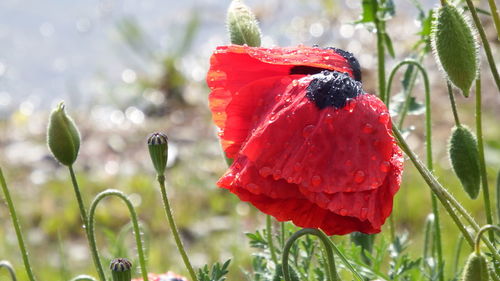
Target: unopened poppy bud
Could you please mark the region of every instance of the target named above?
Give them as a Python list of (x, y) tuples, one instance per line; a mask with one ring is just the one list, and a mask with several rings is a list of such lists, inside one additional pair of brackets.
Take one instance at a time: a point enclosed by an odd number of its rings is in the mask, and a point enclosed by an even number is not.
[(112, 274), (113, 281), (130, 281), (131, 279), (131, 272), (132, 264), (128, 259), (124, 258), (118, 258), (111, 261), (110, 267)]
[(248, 7), (240, 0), (233, 0), (227, 11), (227, 21), (228, 31), (230, 35), (230, 40), (232, 44), (243, 45), (247, 45), (253, 47), (259, 47), (261, 44), (261, 32), (259, 28), (258, 23), (254, 15)]
[(80, 134), (73, 120), (65, 113), (65, 106), (63, 102), (58, 104), (57, 108), (53, 110), (50, 116), (47, 132), (47, 142), (50, 150), (55, 158), (64, 165), (69, 166), (73, 164), (76, 160), (78, 155), (80, 144)]
[(478, 151), (476, 138), (468, 128), (461, 125), (454, 128), (449, 143), (449, 155), (453, 169), (460, 181), (464, 189), (471, 199), (477, 198), (480, 188), (480, 175)]
[(476, 78), (479, 67), (478, 50), (477, 40), (475, 40), (475, 35), (467, 17), (453, 5), (446, 4), (438, 8), (435, 13), (436, 16), (432, 24), (431, 45), (437, 62), (447, 78), (453, 85), (460, 89), (465, 97), (469, 97), (469, 91), (473, 82)]
[(165, 171), (168, 157), (168, 139), (166, 135), (159, 132), (157, 132), (150, 135), (147, 141), (151, 159), (158, 175), (163, 175)]
[(490, 279), (486, 259), (484, 255), (473, 252), (468, 258), (463, 272), (462, 281), (489, 281)]

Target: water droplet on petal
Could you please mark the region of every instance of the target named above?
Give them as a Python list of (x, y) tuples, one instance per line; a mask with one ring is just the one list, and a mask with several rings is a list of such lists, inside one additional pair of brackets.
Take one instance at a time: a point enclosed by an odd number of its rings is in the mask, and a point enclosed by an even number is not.
[(293, 170), (296, 172), (298, 172), (302, 170), (302, 165), (299, 163), (295, 163), (293, 167)]
[(273, 174), (273, 179), (276, 180), (280, 179), (281, 175), (281, 170), (275, 170)]
[(263, 167), (259, 169), (259, 174), (263, 177), (267, 177), (271, 175), (272, 173), (272, 169), (269, 167)]
[(322, 181), (321, 177), (317, 175), (316, 175), (311, 178), (311, 182), (312, 186), (316, 187), (320, 185)]
[(387, 124), (389, 121), (390, 117), (388, 113), (387, 112), (383, 112), (379, 115), (378, 120), (379, 122), (383, 124)]
[(353, 112), (354, 108), (355, 108), (357, 103), (356, 100), (352, 99), (348, 99), (350, 98), (346, 99), (346, 106), (345, 104), (344, 109), (351, 113)]
[(347, 214), (347, 210), (345, 209), (341, 209), (339, 212), (340, 215), (342, 216), (346, 216)]
[(294, 79), (292, 82), (292, 86), (296, 87), (298, 84), (298, 80)]
[(361, 208), (360, 217), (361, 220), (366, 220), (368, 213), (368, 209), (366, 208)]
[(253, 183), (250, 183), (246, 185), (246, 189), (252, 193), (256, 194), (260, 194), (259, 186), (258, 185)]
[(313, 125), (310, 125), (306, 126), (303, 130), (303, 135), (306, 139), (307, 138), (311, 135), (315, 128), (315, 126)]
[(367, 123), (363, 125), (362, 130), (364, 133), (369, 134), (373, 133), (374, 129), (372, 124), (368, 123)]
[(359, 170), (355, 173), (354, 178), (355, 183), (362, 183), (365, 179), (365, 173), (363, 171)]
[(327, 113), (325, 117), (325, 123), (330, 124), (334, 123), (333, 122), (334, 117), (332, 113)]
[(390, 163), (388, 161), (384, 161), (380, 163), (380, 171), (384, 172), (388, 172), (390, 169)]

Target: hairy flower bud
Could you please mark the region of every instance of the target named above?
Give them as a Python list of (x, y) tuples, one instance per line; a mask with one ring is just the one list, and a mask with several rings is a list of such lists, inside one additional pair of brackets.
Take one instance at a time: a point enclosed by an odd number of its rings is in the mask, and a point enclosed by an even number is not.
[(471, 86), (476, 78), (479, 66), (479, 61), (477, 52), (478, 46), (473, 30), (468, 20), (463, 13), (458, 10), (455, 6), (447, 4), (436, 9), (436, 16), (432, 24), (431, 44), (437, 63), (452, 84), (461, 90), (464, 96), (468, 97)]
[(453, 169), (460, 181), (464, 189), (471, 199), (477, 198), (480, 188), (480, 175), (478, 151), (476, 138), (468, 128), (460, 125), (454, 128), (449, 143), (449, 155)]
[(128, 259), (124, 258), (118, 258), (111, 261), (110, 268), (112, 273), (113, 281), (130, 281), (131, 279), (131, 270), (132, 264)]
[(228, 31), (230, 35), (230, 39), (232, 44), (242, 45), (246, 45), (254, 47), (259, 47), (261, 44), (261, 32), (259, 28), (258, 23), (254, 15), (248, 7), (240, 0), (233, 0), (227, 11), (227, 21)]
[(163, 175), (165, 171), (168, 157), (168, 139), (166, 135), (159, 132), (157, 132), (150, 135), (147, 141), (148, 146), (151, 159), (158, 175)]
[(76, 160), (78, 155), (80, 144), (80, 134), (73, 120), (65, 113), (65, 106), (63, 102), (58, 104), (57, 108), (53, 110), (50, 116), (47, 132), (47, 144), (54, 157), (62, 164), (68, 166), (72, 165)]
[(487, 264), (486, 258), (482, 255), (474, 252), (469, 257), (466, 263), (463, 273), (462, 280), (465, 281), (489, 281), (490, 279)]

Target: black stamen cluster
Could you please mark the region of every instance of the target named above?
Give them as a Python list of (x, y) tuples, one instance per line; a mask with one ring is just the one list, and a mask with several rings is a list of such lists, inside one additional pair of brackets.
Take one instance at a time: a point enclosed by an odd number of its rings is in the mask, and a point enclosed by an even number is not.
[(341, 72), (324, 70), (320, 73), (313, 75), (313, 79), (308, 86), (306, 95), (308, 99), (315, 103), (318, 108), (322, 109), (328, 106), (333, 106), (337, 108), (341, 108), (345, 106), (348, 99), (352, 99), (364, 93), (362, 87), (362, 83), (351, 78), (348, 74)]

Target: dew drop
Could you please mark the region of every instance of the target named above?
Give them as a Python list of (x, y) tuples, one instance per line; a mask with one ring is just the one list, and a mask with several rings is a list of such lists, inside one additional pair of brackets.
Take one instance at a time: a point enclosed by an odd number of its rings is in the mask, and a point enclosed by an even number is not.
[(272, 173), (272, 169), (269, 167), (263, 167), (259, 169), (259, 172), (260, 176), (265, 177), (263, 178), (270, 176)]
[(281, 173), (281, 170), (275, 170), (273, 174), (273, 179), (276, 180), (280, 179), (282, 171)]
[(388, 172), (390, 169), (390, 163), (388, 161), (385, 161), (381, 162), (379, 167), (380, 169), (380, 171), (384, 172)]
[(316, 175), (311, 178), (311, 182), (312, 186), (316, 187), (320, 185), (322, 181), (321, 177), (317, 175)]
[(292, 86), (296, 87), (298, 84), (298, 82), (295, 78), (292, 82)]
[(328, 60), (331, 58), (328, 56), (324, 56), (323, 59)]
[(361, 208), (360, 217), (361, 220), (366, 220), (368, 213), (368, 209), (366, 208)]
[(341, 216), (346, 216), (347, 214), (347, 210), (345, 209), (341, 209), (339, 212)]
[(268, 123), (273, 123), (275, 120), (276, 122), (277, 116), (274, 114), (270, 116)]
[(299, 163), (295, 163), (293, 167), (293, 170), (296, 172), (298, 172), (302, 170), (302, 165)]
[(246, 185), (246, 189), (252, 193), (256, 194), (260, 193), (259, 186), (257, 184), (253, 183), (250, 183)]
[(307, 126), (303, 129), (303, 133), (302, 131), (304, 137), (307, 138), (311, 135), (315, 128), (315, 126), (313, 125), (309, 125)]
[(220, 131), (216, 134), (220, 137), (223, 137), (224, 135), (224, 131)]
[(355, 173), (354, 178), (355, 183), (362, 183), (365, 179), (365, 173), (363, 171), (359, 170)]
[(346, 99), (346, 106), (345, 104), (344, 109), (351, 113), (353, 112), (354, 108), (355, 108), (357, 103), (356, 100), (352, 99)]
[(379, 122), (383, 124), (387, 124), (389, 121), (390, 117), (388, 113), (387, 112), (383, 112), (379, 115), (378, 120)]
[(367, 123), (363, 125), (362, 130), (364, 133), (369, 134), (373, 133), (374, 129), (372, 124), (368, 123)]
[(334, 117), (333, 114), (329, 113), (327, 113), (325, 117), (325, 123), (330, 124), (334, 123), (333, 122)]
[(86, 229), (86, 226), (84, 225), (81, 226), (83, 227), (81, 228)]

